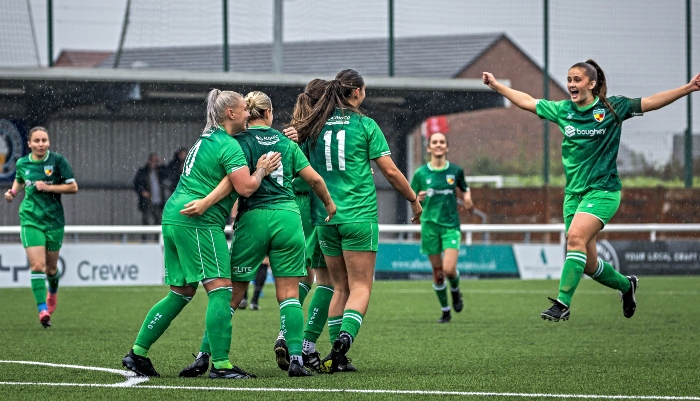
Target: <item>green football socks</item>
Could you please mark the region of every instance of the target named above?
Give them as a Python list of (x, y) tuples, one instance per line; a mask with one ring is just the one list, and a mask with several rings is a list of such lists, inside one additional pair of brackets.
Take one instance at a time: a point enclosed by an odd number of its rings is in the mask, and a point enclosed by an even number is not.
[(460, 281), (459, 271), (455, 275), (455, 277), (451, 278), (447, 277), (448, 280), (450, 284), (450, 291), (454, 292), (459, 291)]
[(608, 287), (626, 293), (630, 288), (630, 284), (629, 279), (617, 271), (613, 266), (599, 258), (597, 271), (591, 276), (594, 280)]
[(167, 296), (154, 305), (148, 313), (137, 336), (133, 349), (135, 354), (146, 358), (150, 348), (166, 330), (174, 319), (184, 308), (191, 300), (192, 298), (170, 291)]
[(46, 276), (48, 283), (48, 291), (53, 294), (57, 293), (59, 282), (59, 276), (58, 271), (56, 274), (52, 276), (50, 275), (46, 275)]
[(573, 295), (582, 277), (586, 262), (586, 254), (579, 251), (570, 251), (566, 253), (566, 258), (561, 275), (559, 289), (558, 300), (565, 304), (568, 307), (570, 307)]
[(302, 334), (304, 326), (304, 314), (298, 299), (294, 298), (288, 298), (279, 303), (280, 313), (281, 330), (284, 332), (288, 350), (290, 356), (302, 356)]
[(309, 318), (304, 331), (303, 339), (309, 342), (316, 343), (322, 332), (328, 318), (328, 310), (335, 289), (331, 286), (325, 285), (318, 285), (311, 299), (308, 310)]
[(353, 340), (354, 340), (359, 332), (363, 320), (363, 316), (360, 312), (353, 310), (345, 310), (342, 321), (340, 332), (344, 332), (349, 333)]
[(303, 305), (306, 297), (310, 291), (312, 284), (313, 283), (309, 283), (301, 281), (300, 280), (299, 287), (299, 302), (302, 306)]
[(441, 285), (433, 284), (433, 288), (436, 294), (440, 304), (442, 311), (446, 311), (450, 309), (449, 307), (447, 295), (447, 289), (446, 283), (443, 282)]
[(206, 333), (210, 346), (212, 363), (216, 369), (231, 368), (232, 366), (229, 360), (229, 356), (232, 334), (232, 310), (230, 306), (232, 287), (219, 287), (208, 292), (208, 302), (205, 320)]
[(47, 295), (46, 285), (45, 280), (46, 276), (45, 273), (32, 271), (30, 275), (30, 279), (32, 291), (37, 305), (38, 311), (40, 312), (47, 309), (46, 301)]
[(330, 343), (333, 344), (340, 334), (343, 318), (342, 314), (341, 316), (334, 316), (328, 318), (328, 328), (330, 340)]

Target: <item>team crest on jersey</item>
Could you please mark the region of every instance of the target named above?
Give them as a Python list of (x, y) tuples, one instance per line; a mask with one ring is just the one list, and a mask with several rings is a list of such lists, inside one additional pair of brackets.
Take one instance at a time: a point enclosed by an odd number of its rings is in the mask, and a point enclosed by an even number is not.
[(449, 185), (453, 185), (455, 182), (455, 175), (451, 175), (450, 174), (446, 175), (446, 180)]
[(53, 174), (54, 170), (54, 166), (52, 165), (45, 165), (44, 167), (44, 171), (46, 176), (50, 176)]
[(602, 122), (605, 117), (605, 109), (601, 108), (599, 108), (593, 110), (593, 115), (594, 119), (598, 122)]
[(429, 184), (427, 185), (431, 184), (432, 180), (433, 179), (428, 178), (427, 180), (426, 178), (426, 184)]

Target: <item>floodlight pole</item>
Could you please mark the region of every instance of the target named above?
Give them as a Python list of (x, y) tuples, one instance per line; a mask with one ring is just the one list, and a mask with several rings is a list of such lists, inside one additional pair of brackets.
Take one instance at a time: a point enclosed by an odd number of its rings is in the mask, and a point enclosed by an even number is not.
[(229, 56), (228, 33), (228, 8), (227, 4), (228, 0), (223, 0), (222, 10), (223, 18), (223, 53), (223, 71), (228, 73), (229, 69)]
[[(686, 96), (687, 108), (687, 128), (685, 134), (684, 148), (685, 152), (685, 164), (685, 188), (693, 188), (693, 144), (692, 121), (692, 96)], [(691, 0), (686, 0), (686, 57), (687, 79), (689, 82), (692, 77), (692, 53), (691, 40), (692, 36), (691, 23)]]
[(388, 0), (388, 23), (389, 29), (388, 52), (388, 75), (393, 78), (394, 74), (394, 0)]
[(53, 0), (47, 0), (47, 37), (48, 57), (48, 61), (47, 63), (48, 67), (53, 67), (54, 64), (53, 59)]
[[(549, 18), (549, 0), (544, 0), (544, 16), (543, 20), (544, 32), (543, 36), (544, 48), (544, 56), (543, 79), (544, 84), (543, 89), (543, 99), (549, 99)], [(543, 183), (545, 187), (549, 185), (550, 155), (549, 124), (547, 120), (543, 120)]]
[(283, 68), (283, 0), (274, 0), (273, 34), (273, 52), (272, 56), (273, 72), (281, 75)]

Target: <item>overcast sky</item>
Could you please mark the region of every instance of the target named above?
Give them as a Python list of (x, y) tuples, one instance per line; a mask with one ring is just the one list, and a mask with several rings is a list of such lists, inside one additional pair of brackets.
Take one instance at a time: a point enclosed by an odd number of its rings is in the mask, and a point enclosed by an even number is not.
[[(586, 1), (550, 0), (550, 72), (561, 83), (570, 65), (588, 58), (596, 58), (609, 76), (610, 93), (633, 97), (645, 96), (686, 83), (685, 0), (592, 0)], [(508, 0), (486, 1), (464, 0), (395, 0), (395, 36), (401, 37), (492, 32), (505, 32), (538, 63), (543, 63), (543, 0)], [(132, 11), (125, 47), (173, 46), (221, 43), (221, 0), (132, 0)], [(284, 41), (327, 40), (364, 37), (386, 37), (388, 30), (388, 2), (383, 0), (284, 0)], [(54, 55), (65, 49), (116, 50), (127, 0), (54, 0)], [(670, 140), (649, 141), (655, 136), (682, 132), (686, 126), (686, 104), (684, 100), (659, 111), (626, 122), (623, 139), (645, 152), (667, 146)], [(35, 64), (36, 54), (29, 30), (18, 20), (27, 15), (27, 0), (0, 0), (0, 65), (7, 65), (7, 59), (22, 59), (22, 65)], [(231, 43), (270, 42), (272, 38), (272, 0), (229, 0), (229, 39)], [(47, 63), (46, 0), (30, 0), (41, 65)], [(693, 34), (693, 70), (700, 73), (700, 0), (692, 0)], [(693, 98), (694, 132), (700, 132), (700, 97)], [(637, 139), (626, 134), (647, 134)]]

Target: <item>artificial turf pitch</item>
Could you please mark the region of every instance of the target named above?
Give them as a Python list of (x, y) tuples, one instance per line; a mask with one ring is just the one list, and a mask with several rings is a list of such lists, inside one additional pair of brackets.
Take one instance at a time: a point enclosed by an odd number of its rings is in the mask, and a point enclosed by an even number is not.
[[(149, 352), (153, 363), (162, 376), (130, 387), (90, 387), (85, 384), (117, 384), (126, 381), (121, 375), (98, 371), (0, 362), (0, 399), (74, 400), (79, 399), (148, 399), (152, 400), (193, 399), (286, 399), (325, 400), (333, 398), (399, 400), (487, 399), (495, 400), (583, 398), (593, 396), (666, 397), (670, 399), (700, 399), (700, 311), (700, 277), (640, 277), (637, 312), (632, 319), (624, 319), (618, 293), (584, 279), (575, 294), (570, 321), (556, 323), (540, 320), (540, 312), (549, 306), (546, 297), (556, 295), (557, 281), (486, 280), (462, 281), (465, 307), (449, 324), (436, 324), (441, 312), (429, 281), (376, 281), (369, 311), (349, 355), (359, 372), (291, 379), (275, 365), (273, 347), (278, 329), (278, 309), (272, 284), (266, 285), (260, 311), (238, 310), (233, 317), (232, 363), (259, 376), (252, 380), (179, 379), (177, 375), (197, 351), (203, 328), (206, 297), (202, 290)], [(121, 369), (121, 359), (132, 345), (147, 310), (167, 293), (167, 287), (60, 288), (58, 308), (48, 329), (41, 328), (30, 289), (0, 289), (0, 361), (30, 361)], [(317, 344), (323, 356), (331, 349), (326, 330)], [(382, 389), (390, 392), (351, 392)], [(217, 387), (216, 391), (199, 390), (206, 387)], [(288, 393), (282, 389), (301, 389)]]

